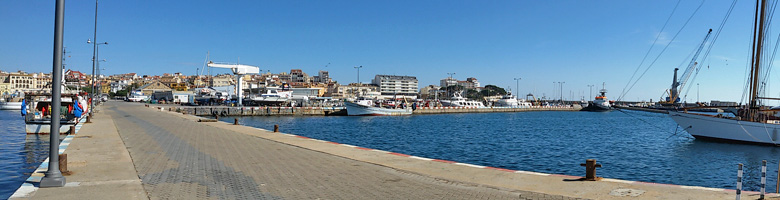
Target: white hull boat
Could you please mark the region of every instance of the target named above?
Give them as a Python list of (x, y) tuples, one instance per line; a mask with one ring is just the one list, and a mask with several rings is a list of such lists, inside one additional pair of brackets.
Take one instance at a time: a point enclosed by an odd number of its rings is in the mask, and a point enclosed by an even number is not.
[(0, 110), (21, 110), (22, 104), (22, 102), (0, 102)]
[(386, 108), (364, 105), (359, 104), (351, 102), (345, 102), (345, 106), (347, 110), (347, 114), (351, 116), (394, 116), (407, 115), (411, 115), (413, 111), (411, 107), (401, 108)]
[(771, 123), (763, 123), (737, 120), (728, 118), (722, 118), (710, 115), (676, 112), (670, 112), (669, 115), (676, 123), (690, 134), (696, 138), (712, 140), (727, 141), (745, 143), (750, 143), (770, 145), (778, 145), (780, 142), (780, 121), (772, 120), (767, 121)]

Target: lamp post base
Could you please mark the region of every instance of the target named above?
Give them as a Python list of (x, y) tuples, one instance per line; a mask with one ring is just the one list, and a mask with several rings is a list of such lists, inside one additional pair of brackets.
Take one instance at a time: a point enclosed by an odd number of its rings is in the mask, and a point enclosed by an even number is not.
[(65, 185), (66, 181), (65, 177), (61, 174), (51, 175), (47, 174), (46, 176), (41, 179), (39, 187), (41, 188), (54, 187), (62, 187)]

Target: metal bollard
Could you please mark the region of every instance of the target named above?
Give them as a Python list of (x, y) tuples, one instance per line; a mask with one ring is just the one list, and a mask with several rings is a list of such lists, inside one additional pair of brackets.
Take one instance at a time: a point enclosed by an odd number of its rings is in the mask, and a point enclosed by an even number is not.
[(214, 116), (217, 121), (219, 119), (219, 115), (217, 114), (214, 115)]
[(85, 124), (86, 123), (92, 123), (91, 120), (91, 114), (87, 116)]
[(272, 132), (279, 132), (279, 126), (280, 125), (276, 124), (274, 126), (274, 131)]
[(63, 153), (64, 154), (59, 154), (58, 159), (59, 168), (62, 173), (67, 173), (70, 171), (67, 168), (67, 154)]
[(736, 192), (736, 200), (740, 200), (742, 187), (743, 166), (743, 165), (744, 164), (740, 163), (738, 165), (737, 183)]
[(239, 125), (238, 119), (236, 118), (234, 118), (234, 122), (233, 125)]
[(170, 111), (168, 112), (173, 111), (173, 108), (171, 107), (170, 106), (168, 111)]
[(601, 177), (597, 177), (596, 174), (596, 168), (598, 167), (602, 167), (602, 165), (601, 164), (597, 164), (595, 159), (588, 159), (587, 158), (586, 163), (582, 163), (579, 165), (587, 167), (586, 168), (586, 175), (584, 180), (589, 181), (597, 181), (601, 179)]
[(763, 160), (762, 162), (761, 175), (761, 182), (760, 195), (760, 199), (764, 199), (765, 194), (766, 180), (766, 164), (767, 164), (766, 160)]
[(76, 130), (75, 126), (70, 126), (69, 133), (69, 134), (74, 135), (76, 134)]

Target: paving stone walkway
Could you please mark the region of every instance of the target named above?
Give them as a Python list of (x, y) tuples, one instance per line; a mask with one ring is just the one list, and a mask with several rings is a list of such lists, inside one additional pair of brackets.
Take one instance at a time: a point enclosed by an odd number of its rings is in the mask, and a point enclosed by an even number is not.
[(152, 199), (571, 199), (567, 197), (489, 187), (473, 184), (444, 180), (349, 159), (280, 143), (262, 138), (210, 126), (144, 107), (140, 104), (111, 102), (104, 106), (105, 114), (111, 115), (130, 154), (144, 188)]

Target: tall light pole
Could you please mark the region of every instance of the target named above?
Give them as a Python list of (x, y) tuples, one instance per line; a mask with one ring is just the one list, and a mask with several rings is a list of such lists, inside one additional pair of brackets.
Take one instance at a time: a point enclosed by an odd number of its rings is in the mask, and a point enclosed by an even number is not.
[(594, 87), (594, 85), (586, 85), (590, 88), (589, 93), (589, 99), (592, 99), (592, 87)]
[(563, 102), (563, 95), (562, 90), (563, 84), (566, 82), (558, 82), (556, 83), (560, 84), (560, 100), (562, 104)]
[[(96, 72), (97, 52), (97, 41), (96, 37), (97, 29), (98, 4), (98, 0), (96, 0), (95, 3), (95, 19), (94, 26), (93, 41), (95, 41), (95, 43), (93, 43), (93, 55), (92, 60), (93, 64), (92, 73), (92, 90), (90, 95), (94, 101), (90, 101), (89, 113), (92, 115), (94, 107), (95, 87), (96, 78), (95, 76)], [(90, 43), (89, 39), (87, 43)]]
[(514, 78), (515, 81), (516, 79), (516, 91), (517, 89), (516, 93), (515, 91), (516, 99), (520, 96), (518, 95), (519, 93), (519, 80), (521, 80), (521, 78)]
[(57, 0), (55, 6), (54, 46), (52, 80), (52, 95), (50, 131), (49, 165), (44, 177), (41, 179), (39, 187), (43, 188), (50, 187), (64, 187), (66, 180), (59, 168), (59, 140), (61, 113), (60, 109), (61, 105), (61, 94), (62, 90), (60, 86), (62, 83), (61, 79), (62, 73), (62, 59), (64, 23), (64, 0)]
[(445, 90), (447, 91), (447, 96), (449, 99), (450, 95), (449, 90), (450, 83), (453, 79), (452, 77), (457, 73), (453, 72), (451, 73), (447, 73), (449, 76), (449, 78), (446, 82)]
[(357, 66), (353, 68), (357, 69), (357, 83), (360, 84), (359, 77), (359, 72), (360, 68), (363, 68), (363, 66)]

